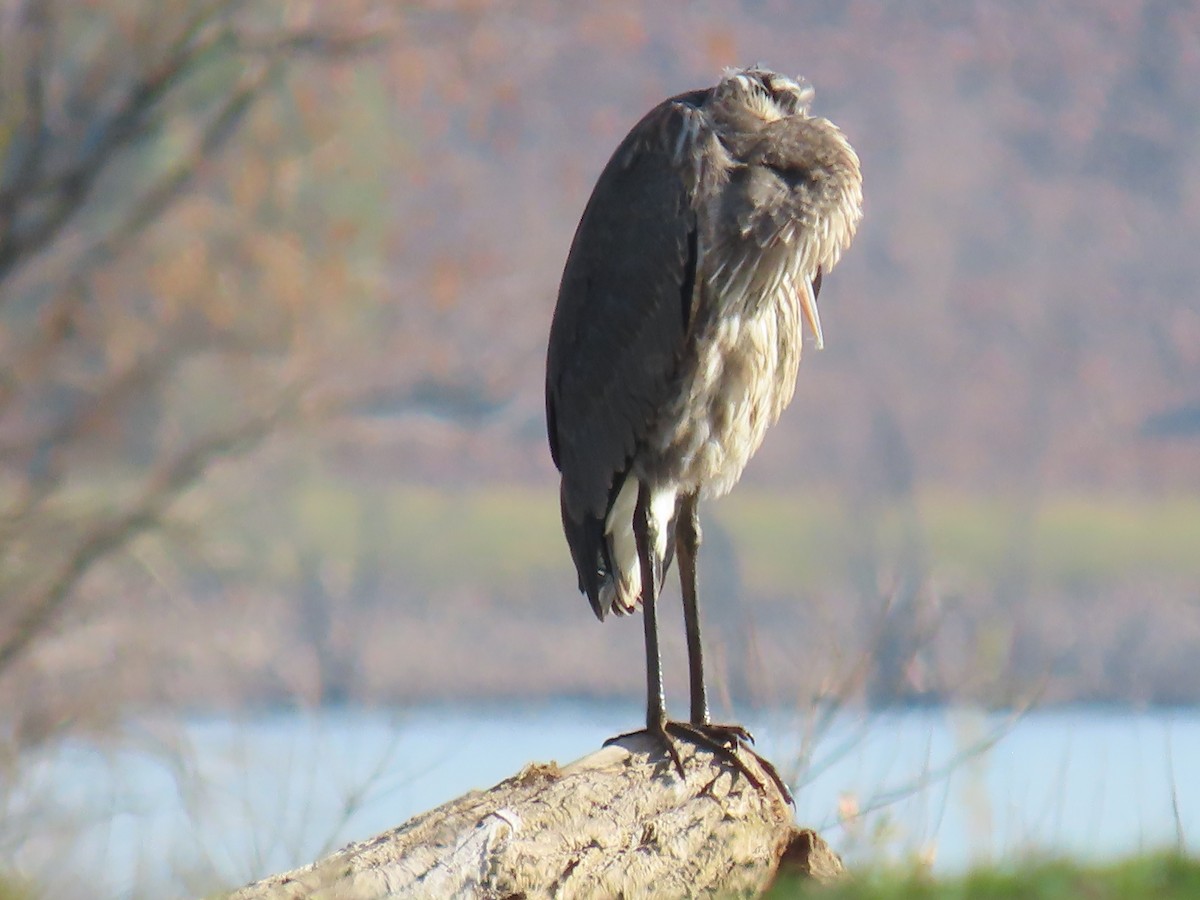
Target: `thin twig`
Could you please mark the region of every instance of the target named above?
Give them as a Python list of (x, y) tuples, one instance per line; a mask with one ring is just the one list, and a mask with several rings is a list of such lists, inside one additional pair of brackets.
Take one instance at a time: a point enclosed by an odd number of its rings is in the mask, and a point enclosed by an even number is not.
[[(72, 331), (63, 325), (71, 318), (74, 309), (84, 303), (88, 295), (87, 283), (96, 269), (118, 257), (131, 242), (162, 216), (169, 206), (184, 194), (201, 168), (203, 162), (215, 156), (233, 135), (246, 112), (281, 69), (282, 61), (277, 59), (274, 64), (246, 78), (241, 86), (227, 98), (188, 153), (141, 195), (121, 221), (84, 251), (62, 286), (46, 304), (55, 311), (45, 318), (47, 325), (38, 340), (9, 368), (9, 372), (19, 372), (42, 367)], [(0, 379), (0, 410), (19, 395), (19, 386), (29, 379), (11, 375)]]
[(67, 600), (78, 583), (96, 562), (126, 546), (137, 537), (157, 525), (167, 508), (185, 491), (199, 481), (216, 458), (244, 451), (271, 433), (287, 410), (281, 406), (200, 439), (158, 469), (147, 481), (140, 496), (125, 510), (92, 527), (46, 583), (23, 602), (24, 610), (0, 645), (0, 673), (4, 672), (43, 631)]
[[(202, 13), (186, 25), (171, 46), (163, 60), (148, 69), (127, 91), (123, 100), (106, 120), (95, 123), (88, 130), (91, 139), (85, 142), (86, 151), (63, 169), (37, 182), (13, 185), (22, 192), (14, 201), (49, 207), (38, 220), (23, 229), (10, 228), (0, 247), (0, 283), (10, 277), (16, 269), (45, 248), (83, 207), (100, 177), (119, 152), (146, 134), (145, 124), (152, 110), (176, 87), (203, 64), (205, 57), (229, 39), (227, 30), (215, 29), (202, 39), (195, 39), (208, 22)], [(207, 8), (208, 13), (217, 14), (229, 2), (220, 2)]]
[(48, 0), (31, 0), (23, 11), (23, 21), (18, 27), (24, 31), (22, 41), (29, 56), (25, 71), (25, 91), (21, 140), (15, 146), (20, 156), (14, 164), (10, 163), (12, 173), (8, 184), (0, 184), (0, 248), (5, 246), (13, 229), (15, 209), (20, 198), (21, 187), (37, 180), (46, 155), (44, 149), (48, 134), (45, 111), (45, 84), (52, 41), (51, 28), (52, 20), (48, 13)]

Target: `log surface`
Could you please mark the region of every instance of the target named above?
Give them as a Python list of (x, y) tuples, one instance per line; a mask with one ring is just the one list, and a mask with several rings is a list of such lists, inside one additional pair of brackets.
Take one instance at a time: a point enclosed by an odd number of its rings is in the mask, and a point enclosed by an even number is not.
[[(228, 900), (371, 900), (402, 897), (554, 898), (625, 897), (689, 897), (708, 894), (755, 896), (768, 887), (781, 867), (825, 880), (841, 871), (840, 861), (818, 835), (793, 825), (792, 811), (764, 771), (761, 790), (727, 761), (681, 741), (685, 777), (681, 778), (664, 752), (641, 735), (630, 735), (568, 766), (535, 764), (486, 791), (474, 791), (416, 817), (400, 827), (342, 849), (306, 867), (264, 879), (229, 895)], [(757, 760), (743, 752), (748, 765), (759, 772)]]

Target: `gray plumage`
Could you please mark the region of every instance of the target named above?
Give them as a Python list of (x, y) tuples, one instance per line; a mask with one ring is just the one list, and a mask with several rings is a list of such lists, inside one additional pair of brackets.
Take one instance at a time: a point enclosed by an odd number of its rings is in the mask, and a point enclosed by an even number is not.
[(545, 402), (552, 455), (560, 471), (563, 526), (583, 590), (597, 615), (630, 612), (642, 598), (642, 565), (632, 524), (640, 490), (645, 496), (656, 581), (670, 565), (682, 503), (708, 497), (727, 493), (793, 395), (805, 322), (822, 345), (815, 302), (822, 280), (851, 241), (861, 214), (861, 181), (857, 156), (836, 125), (807, 113), (812, 92), (806, 84), (760, 68), (729, 71), (715, 87), (678, 95), (653, 108), (622, 141), (600, 176), (576, 232), (564, 272), (550, 334)]

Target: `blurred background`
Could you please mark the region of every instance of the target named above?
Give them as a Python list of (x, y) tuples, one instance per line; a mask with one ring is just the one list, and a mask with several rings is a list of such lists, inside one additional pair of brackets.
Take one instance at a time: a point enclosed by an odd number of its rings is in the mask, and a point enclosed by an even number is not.
[[(1200, 692), (1200, 430), (1200, 7), (1182, 0), (1028, 3), (737, 2), (576, 4), (464, 0), (377, 4), (211, 0), (0, 1), (0, 767), (13, 790), (29, 757), (65, 741), (110, 747), (136, 717), (256, 716), (267, 710), (503, 704), (556, 699), (638, 703), (644, 686), (639, 622), (597, 624), (575, 588), (543, 426), (543, 355), (562, 262), (593, 181), (626, 130), (664, 96), (714, 83), (725, 66), (760, 63), (814, 83), (814, 111), (841, 125), (862, 158), (867, 212), (856, 242), (821, 291), (826, 350), (806, 353), (795, 400), (732, 496), (707, 507), (702, 596), (723, 709), (972, 705), (995, 710), (1091, 701), (1128, 707), (1196, 706)], [(682, 628), (666, 628), (669, 697), (684, 696)], [(30, 834), (22, 823), (4, 840), (11, 861)]]

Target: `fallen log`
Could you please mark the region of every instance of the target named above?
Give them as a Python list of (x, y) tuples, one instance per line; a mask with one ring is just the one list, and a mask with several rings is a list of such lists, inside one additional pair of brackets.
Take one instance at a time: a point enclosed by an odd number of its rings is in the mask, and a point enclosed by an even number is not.
[(841, 861), (815, 832), (794, 826), (791, 808), (753, 754), (741, 753), (747, 766), (759, 775), (760, 788), (728, 761), (684, 741), (678, 744), (685, 775), (681, 778), (667, 754), (643, 735), (626, 736), (569, 765), (534, 764), (486, 791), (472, 791), (377, 837), (350, 845), (310, 865), (253, 883), (228, 896), (228, 900), (381, 900), (400, 897), (556, 898), (629, 897), (756, 896), (784, 871), (828, 881), (841, 871)]

